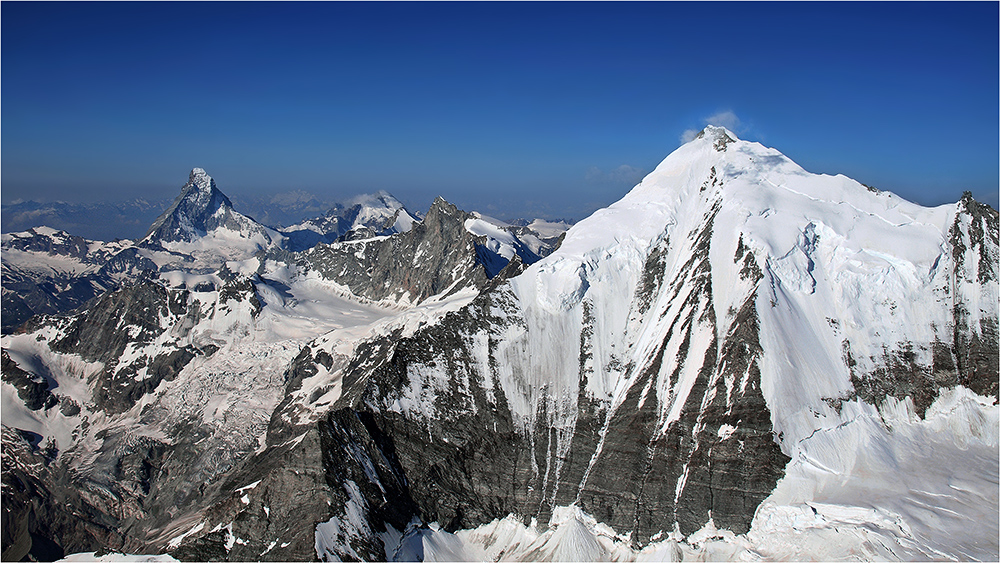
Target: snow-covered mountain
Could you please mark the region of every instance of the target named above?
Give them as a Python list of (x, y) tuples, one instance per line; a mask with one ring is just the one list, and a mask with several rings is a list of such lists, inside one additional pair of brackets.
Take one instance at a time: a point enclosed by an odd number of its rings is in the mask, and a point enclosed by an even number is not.
[(130, 241), (104, 242), (89, 240), (47, 227), (38, 227), (22, 232), (4, 234), (0, 243), (2, 287), (3, 332), (8, 332), (35, 314), (56, 314), (74, 309), (120, 283), (120, 275), (107, 265), (113, 257), (132, 245)]
[(295, 251), (305, 250), (321, 243), (332, 243), (342, 239), (353, 240), (383, 236), (409, 231), (419, 219), (412, 214), (397, 200), (387, 192), (381, 191), (374, 194), (367, 194), (355, 197), (343, 204), (337, 204), (331, 208), (322, 216), (282, 229), (282, 233), (288, 237), (288, 249)]
[(157, 218), (141, 240), (105, 242), (90, 240), (47, 227), (38, 227), (22, 232), (4, 234), (2, 241), (3, 311), (3, 331), (8, 332), (35, 314), (59, 314), (69, 312), (109, 290), (141, 281), (160, 272), (175, 270), (209, 272), (232, 260), (245, 261), (264, 249), (280, 246), (283, 240), (280, 234), (233, 210), (229, 201), (203, 169), (194, 168), (174, 203)]
[(298, 263), (304, 271), (314, 271), (324, 278), (346, 286), (353, 295), (389, 306), (418, 304), (435, 295), (446, 297), (466, 287), (480, 288), (507, 269), (507, 276), (517, 274), (523, 266), (539, 259), (525, 244), (508, 232), (484, 221), (476, 215), (466, 213), (439, 197), (432, 204), (424, 219), (411, 225), (408, 230), (391, 237), (369, 237), (327, 245), (321, 244), (303, 253)]
[[(734, 555), (823, 558), (997, 557), (997, 213), (967, 196), (959, 204), (926, 209), (840, 176), (811, 175), (775, 150), (739, 140), (723, 128), (710, 128), (671, 155), (621, 201), (570, 228), (559, 250), (442, 321), (407, 338), (373, 343), (366, 361), (336, 369), (304, 370), (303, 386), (331, 385), (338, 400), (316, 430), (340, 465), (326, 470), (342, 507), (317, 528), (317, 552), (328, 557), (380, 557), (378, 535), (386, 525), (400, 549), (417, 533), (409, 519), (437, 522), (448, 532), (490, 524), (511, 515), (521, 524), (549, 522), (570, 505), (595, 518), (617, 541), (636, 549), (685, 540), (688, 551), (716, 538)], [(390, 513), (380, 490), (405, 491), (408, 510)], [(848, 526), (841, 543), (831, 546), (825, 537)], [(310, 354), (321, 359), (329, 344), (315, 343)], [(970, 519), (983, 524), (975, 532), (965, 524)], [(456, 540), (441, 536), (422, 545)]]
[(998, 212), (966, 196), (957, 204), (925, 209), (841, 176), (811, 175), (777, 152), (713, 126), (669, 156), (620, 201), (573, 226), (535, 224), (531, 234), (436, 200), (423, 220), (400, 232), (320, 244), (298, 253), (282, 247), (282, 236), (242, 222), (206, 176), (196, 170), (175, 205), (155, 223), (146, 242), (119, 252), (149, 260), (156, 270), (140, 281), (108, 292), (71, 316), (37, 318), (20, 334), (3, 336), (3, 559), (111, 549), (130, 553), (167, 553), (182, 560), (330, 560), (753, 559), (997, 559), (998, 547), (998, 242)]
[[(36, 317), (3, 341), (4, 505), (16, 507), (5, 513), (4, 557), (43, 557), (73, 546), (73, 550), (177, 548), (172, 531), (230, 493), (227, 475), (263, 450), (272, 413), (292, 393), (284, 376), (305, 342), (324, 335), (339, 342), (338, 355), (349, 357), (365, 338), (407, 334), (468, 302), (491, 281), (484, 258), (492, 265), (501, 260), (486, 249), (490, 239), (465, 229), (467, 214), (439, 199), (423, 221), (409, 221), (398, 207), (392, 221), (404, 232), (324, 245), (299, 254), (284, 250), (282, 236), (235, 212), (207, 174), (196, 168), (176, 201), (139, 242), (97, 243), (47, 228), (4, 236), (3, 257), (6, 292), (8, 274), (27, 272), (52, 295), (54, 281), (72, 288), (97, 275), (108, 282), (80, 301)], [(31, 297), (14, 292), (3, 297), (5, 307)], [(400, 285), (372, 283), (379, 275)]]
[(143, 247), (166, 250), (192, 256), (207, 267), (217, 267), (229, 260), (245, 260), (258, 251), (274, 246), (280, 246), (283, 237), (277, 232), (234, 210), (230, 201), (216, 186), (215, 182), (202, 168), (194, 168), (189, 175), (189, 179), (172, 205), (156, 219), (145, 236), (138, 244)]

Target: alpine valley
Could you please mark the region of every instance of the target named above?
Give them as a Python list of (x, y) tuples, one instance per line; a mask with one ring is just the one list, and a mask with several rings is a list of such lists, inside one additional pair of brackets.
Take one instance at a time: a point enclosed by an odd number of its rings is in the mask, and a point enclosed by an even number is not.
[(180, 194), (140, 239), (101, 242), (45, 227), (3, 234), (2, 454), (2, 559), (25, 560), (149, 555), (161, 560), (462, 560), (997, 560), (1000, 556), (1000, 385), (998, 212), (966, 195), (957, 203), (928, 209), (842, 176), (812, 175), (772, 148), (741, 140), (723, 127), (709, 127), (670, 155), (621, 200), (572, 226), (538, 220), (509, 224), (436, 200), (421, 217), (384, 192), (358, 198), (291, 227), (268, 227), (237, 211), (204, 170), (195, 167)]

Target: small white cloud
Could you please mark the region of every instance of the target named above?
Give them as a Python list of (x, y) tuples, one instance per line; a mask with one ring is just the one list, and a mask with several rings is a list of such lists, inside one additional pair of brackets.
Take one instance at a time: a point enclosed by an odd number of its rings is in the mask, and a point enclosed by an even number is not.
[(687, 143), (695, 139), (700, 130), (692, 129), (686, 129), (682, 134), (680, 138), (682, 143)]
[[(704, 126), (708, 125), (721, 126), (739, 135), (746, 134), (751, 127), (743, 122), (732, 110), (724, 110), (716, 113), (702, 120)], [(687, 129), (681, 134), (680, 139), (681, 143), (687, 143), (695, 139), (701, 129)]]
[(738, 132), (741, 127), (741, 120), (733, 111), (722, 111), (711, 116), (705, 119), (705, 125), (711, 125), (722, 126), (734, 132)]

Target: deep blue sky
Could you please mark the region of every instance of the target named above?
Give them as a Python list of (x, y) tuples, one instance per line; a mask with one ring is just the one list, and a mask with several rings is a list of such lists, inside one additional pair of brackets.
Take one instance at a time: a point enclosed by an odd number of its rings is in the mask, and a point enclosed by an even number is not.
[(615, 201), (680, 143), (686, 131), (700, 128), (714, 115), (744, 138), (776, 147), (810, 171), (843, 174), (927, 205), (956, 201), (965, 189), (996, 206), (1000, 168), (1000, 72), (997, 3), (442, 3), (65, 3), (2, 2), (2, 31), (2, 199), (89, 201), (175, 196), (192, 166), (204, 167), (229, 195), (275, 193), (299, 188), (331, 198), (384, 188), (421, 212), (438, 193), (461, 206), (503, 216), (538, 215), (575, 217)]

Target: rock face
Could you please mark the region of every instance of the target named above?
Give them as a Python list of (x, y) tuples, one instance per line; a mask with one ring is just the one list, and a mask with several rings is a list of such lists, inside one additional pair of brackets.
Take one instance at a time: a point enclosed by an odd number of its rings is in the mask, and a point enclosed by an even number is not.
[[(466, 342), (489, 342), (492, 332), (524, 324), (523, 319), (494, 315), (489, 311), (512, 296), (500, 294), (480, 300), (467, 317), (454, 316), (445, 323), (397, 346), (393, 363), (367, 383), (376, 395), (366, 399), (381, 408), (375, 419), (386, 434), (393, 437), (413, 493), (426, 519), (439, 522), (447, 529), (470, 528), (513, 513), (547, 522), (553, 507), (574, 503), (620, 532), (632, 532), (636, 545), (644, 545), (654, 534), (671, 531), (676, 521), (684, 534), (693, 533), (706, 522), (710, 511), (718, 525), (745, 533), (757, 505), (773, 488), (788, 458), (781, 453), (770, 430), (770, 414), (760, 393), (756, 315), (751, 300), (722, 345), (723, 358), (692, 358), (702, 364), (677, 421), (663, 433), (654, 400), (643, 396), (663, 364), (663, 354), (673, 338), (690, 338), (690, 332), (665, 335), (652, 365), (630, 367), (636, 381), (616, 411), (609, 416), (610, 405), (587, 395), (586, 387), (592, 358), (592, 324), (584, 324), (579, 343), (580, 388), (576, 397), (544, 398), (537, 403), (533, 426), (526, 428), (498, 391), (498, 373), (478, 371), (483, 365), (472, 358), (478, 351)], [(408, 391), (434, 388), (433, 416), (421, 417), (393, 412), (393, 406), (408, 404)], [(577, 415), (564, 422), (558, 399), (568, 401), (577, 400)], [(729, 376), (746, 391), (727, 396), (724, 382)], [(499, 365), (499, 350), (488, 351), (486, 365)], [(430, 377), (439, 366), (453, 376), (446, 380)], [(698, 312), (693, 306), (677, 325), (690, 323)], [(733, 428), (723, 439), (718, 434), (723, 425)], [(692, 305), (698, 302), (698, 294), (692, 294)]]
[[(26, 407), (38, 411), (38, 419), (52, 421), (58, 430), (43, 443), (25, 443), (14, 428), (4, 427), (4, 513), (5, 523), (4, 556), (62, 557), (63, 553), (109, 549), (134, 552), (144, 548), (158, 529), (213, 500), (220, 484), (214, 481), (257, 446), (252, 430), (252, 411), (237, 413), (221, 421), (202, 421), (199, 395), (237, 392), (227, 386), (225, 368), (203, 366), (200, 381), (182, 380), (179, 400), (164, 386), (177, 378), (193, 359), (205, 364), (225, 341), (213, 339), (212, 325), (239, 329), (239, 319), (251, 320), (261, 309), (252, 283), (235, 275), (228, 283), (201, 291), (171, 288), (150, 280), (106, 293), (83, 312), (69, 317), (35, 317), (26, 328), (37, 343), (34, 369), (51, 366), (68, 390), (49, 382), (53, 379), (28, 372), (3, 350), (3, 379), (17, 388)], [(234, 384), (261, 400), (263, 393), (241, 381)], [(267, 379), (255, 378), (256, 386), (267, 388)], [(87, 396), (79, 396), (79, 388), (88, 389)], [(233, 424), (249, 435), (235, 433)], [(219, 436), (219, 426), (231, 425)], [(64, 362), (45, 358), (68, 358)]]
[(955, 260), (956, 295), (953, 308), (954, 328), (953, 352), (956, 362), (959, 383), (982, 395), (997, 395), (1000, 352), (1000, 336), (998, 332), (997, 317), (992, 314), (997, 296), (981, 289), (996, 286), (1000, 266), (998, 212), (987, 205), (975, 201), (968, 191), (959, 203), (959, 212), (950, 230), (953, 256)]
[(3, 426), (2, 478), (4, 507), (2, 513), (2, 559), (6, 561), (26, 560), (51, 561), (64, 557), (69, 546), (76, 550), (96, 551), (122, 545), (121, 536), (114, 528), (114, 521), (89, 505), (73, 487), (61, 487), (53, 483), (52, 459), (30, 442), (30, 436), (21, 431)]
[(317, 246), (303, 255), (300, 265), (349, 288), (354, 295), (378, 302), (418, 304), (433, 295), (445, 295), (466, 287), (483, 287), (488, 280), (479, 248), (483, 246), (463, 225), (470, 216), (441, 198), (437, 198), (424, 219), (409, 231), (384, 239), (362, 240)]
[(2, 379), (17, 388), (19, 397), (30, 410), (48, 409), (56, 405), (58, 400), (50, 391), (50, 382), (43, 376), (30, 373), (21, 368), (10, 356), (5, 349), (2, 353)]
[[(84, 313), (68, 321), (59, 338), (50, 343), (52, 351), (78, 354), (86, 361), (99, 363), (104, 367), (90, 376), (95, 388), (93, 399), (97, 408), (114, 414), (129, 410), (142, 396), (155, 390), (162, 381), (173, 379), (187, 363), (197, 356), (213, 353), (218, 347), (210, 344), (201, 347), (162, 340), (172, 327), (182, 327), (186, 319), (192, 324), (201, 320), (200, 302), (192, 299), (188, 290), (170, 290), (159, 284), (148, 282), (108, 293)], [(236, 299), (255, 299), (253, 288), (249, 285), (250, 298), (240, 295)], [(141, 352), (144, 347), (150, 347), (150, 353)]]

